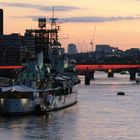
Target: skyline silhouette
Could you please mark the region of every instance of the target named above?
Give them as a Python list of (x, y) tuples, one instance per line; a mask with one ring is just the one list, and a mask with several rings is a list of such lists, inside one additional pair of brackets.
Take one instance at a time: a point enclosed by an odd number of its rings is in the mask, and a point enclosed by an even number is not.
[[(140, 18), (139, 9), (140, 1), (136, 0), (92, 0), (82, 1), (78, 0), (76, 1), (72, 0), (68, 1), (60, 0), (53, 0), (55, 1), (50, 0), (46, 1), (47, 0), (32, 0), (28, 1), (26, 0), (23, 2), (19, 2), (16, 0), (12, 1), (8, 0), (5, 2), (0, 2), (0, 8), (4, 10), (4, 33), (9, 34), (14, 32), (24, 34), (25, 30), (29, 28), (36, 28), (36, 24), (38, 17), (46, 17), (48, 22), (52, 15), (52, 6), (56, 7), (55, 8), (55, 17), (59, 19), (58, 23), (59, 23), (61, 27), (61, 31), (60, 33), (62, 45), (66, 48), (69, 43), (76, 43), (78, 50), (89, 51), (91, 50), (91, 46), (90, 42), (93, 38), (93, 33), (96, 25), (96, 31), (94, 40), (94, 44), (109, 44), (120, 49), (125, 50), (131, 48), (139, 48), (140, 44), (139, 38), (140, 34), (140, 30), (139, 26), (140, 22)], [(67, 35), (69, 37), (66, 39)]]

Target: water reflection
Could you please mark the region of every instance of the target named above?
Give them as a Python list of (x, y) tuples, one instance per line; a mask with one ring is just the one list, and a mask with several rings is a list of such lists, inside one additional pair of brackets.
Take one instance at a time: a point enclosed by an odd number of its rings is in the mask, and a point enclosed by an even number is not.
[[(52, 112), (47, 115), (37, 116), (15, 117), (0, 117), (0, 139), (9, 140), (30, 140), (34, 139), (35, 140), (72, 140), (140, 140), (140, 134), (139, 132), (140, 128), (140, 120), (139, 122), (140, 114), (140, 92), (139, 94), (140, 89), (140, 85), (136, 84), (133, 82), (129, 81), (129, 77), (125, 77), (122, 81), (122, 77), (114, 78), (107, 81), (106, 77), (102, 77), (102, 74), (99, 78), (94, 81), (92, 81), (90, 86), (85, 86), (83, 81), (80, 87), (78, 101), (76, 105), (66, 109), (56, 112)], [(117, 91), (124, 91), (127, 96), (117, 96)]]

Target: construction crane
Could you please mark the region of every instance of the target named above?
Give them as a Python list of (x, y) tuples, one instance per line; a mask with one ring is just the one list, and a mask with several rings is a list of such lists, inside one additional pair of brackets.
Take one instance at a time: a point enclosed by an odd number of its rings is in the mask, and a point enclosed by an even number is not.
[(90, 42), (92, 53), (93, 51), (95, 38), (96, 29), (96, 25), (94, 28), (93, 37)]

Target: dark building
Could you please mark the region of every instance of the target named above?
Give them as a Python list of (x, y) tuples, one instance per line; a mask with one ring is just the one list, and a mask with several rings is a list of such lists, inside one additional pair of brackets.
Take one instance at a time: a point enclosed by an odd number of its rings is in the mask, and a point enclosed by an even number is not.
[(14, 33), (16, 34), (4, 35), (0, 35), (0, 65), (17, 65), (21, 64), (21, 61), (24, 57), (25, 59), (25, 53), (24, 49), (25, 50), (22, 42), (23, 38), (22, 40), (22, 36), (19, 36), (21, 35)]
[(4, 10), (0, 9), (0, 34), (3, 35), (3, 11)]
[(23, 39), (24, 37), (23, 41), (23, 45), (26, 49), (27, 54), (26, 57), (30, 57), (30, 58), (34, 56), (35, 52), (35, 38), (31, 33), (27, 32), (25, 33)]
[(68, 54), (76, 54), (77, 53), (77, 49), (75, 44), (72, 43), (68, 45)]
[(110, 45), (102, 44), (98, 44), (100, 45), (96, 45), (96, 52), (99, 52), (106, 55), (108, 54), (112, 54), (112, 49)]

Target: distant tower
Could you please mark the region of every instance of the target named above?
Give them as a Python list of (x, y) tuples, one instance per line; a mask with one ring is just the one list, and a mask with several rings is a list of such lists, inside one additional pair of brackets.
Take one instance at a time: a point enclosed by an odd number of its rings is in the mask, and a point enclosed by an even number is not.
[(0, 35), (3, 35), (3, 9), (0, 9)]
[(68, 45), (68, 54), (76, 54), (77, 53), (77, 49), (75, 44), (72, 43)]

